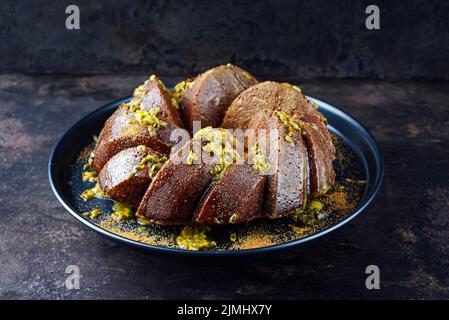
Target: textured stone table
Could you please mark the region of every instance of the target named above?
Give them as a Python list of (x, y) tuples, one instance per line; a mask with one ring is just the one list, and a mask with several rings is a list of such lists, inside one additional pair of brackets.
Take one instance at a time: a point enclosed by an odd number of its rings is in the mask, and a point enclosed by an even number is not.
[[(65, 212), (52, 193), (47, 178), (47, 163), (51, 149), (61, 134), (82, 116), (109, 101), (127, 95), (145, 76), (100, 76), (86, 77), (1, 75), (0, 83), (0, 298), (51, 298), (55, 299), (126, 298), (172, 299), (239, 298), (360, 298), (367, 299), (390, 298), (449, 298), (449, 83), (371, 82), (356, 80), (336, 80), (308, 81), (300, 84), (306, 93), (337, 105), (361, 121), (374, 135), (384, 153), (386, 165), (385, 181), (380, 195), (366, 212), (341, 229), (303, 249), (272, 256), (261, 256), (244, 259), (198, 259), (150, 254), (113, 243), (83, 226)], [(381, 289), (368, 291), (365, 287), (365, 267), (371, 264), (379, 265), (381, 273)], [(67, 265), (78, 265), (82, 276), (80, 290), (67, 290), (64, 285)]]

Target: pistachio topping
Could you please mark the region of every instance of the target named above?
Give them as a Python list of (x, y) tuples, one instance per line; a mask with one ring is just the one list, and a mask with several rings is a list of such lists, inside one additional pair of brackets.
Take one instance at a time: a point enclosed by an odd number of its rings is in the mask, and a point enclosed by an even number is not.
[(214, 155), (216, 162), (210, 171), (211, 174), (217, 178), (222, 176), (231, 165), (237, 161), (240, 157), (236, 150), (236, 137), (234, 136), (228, 131), (224, 129), (215, 129), (210, 126), (200, 130), (195, 134), (194, 139), (198, 140), (202, 140), (203, 144), (202, 150)]
[(216, 246), (216, 242), (207, 239), (206, 231), (209, 229), (207, 227), (199, 226), (185, 226), (182, 230), (180, 234), (176, 239), (177, 244), (180, 248), (188, 250), (199, 250), (208, 249), (212, 248)]
[(180, 109), (180, 102), (189, 88), (190, 88), (192, 82), (190, 81), (182, 81), (175, 85), (175, 86), (172, 92), (172, 101), (171, 99), (172, 104), (175, 108)]
[(82, 181), (87, 182), (96, 182), (97, 180), (97, 173), (94, 171), (85, 171), (81, 173), (82, 179)]
[(292, 215), (291, 218), (295, 221), (299, 221), (307, 225), (313, 225), (316, 221), (318, 219), (318, 215), (323, 208), (324, 204), (316, 200), (311, 200), (307, 202), (305, 207), (301, 209), (296, 210)]
[(142, 226), (145, 226), (154, 224), (152, 220), (139, 217), (138, 219), (137, 217), (137, 223)]
[(93, 187), (93, 188), (85, 190), (80, 194), (80, 196), (84, 201), (88, 201), (93, 199), (96, 198), (106, 198), (106, 196), (101, 189), (98, 183)]
[(128, 111), (130, 112), (134, 112), (140, 107), (142, 100), (141, 98), (134, 97), (129, 103), (128, 106)]
[(117, 202), (113, 205), (113, 212), (111, 216), (114, 220), (119, 221), (124, 221), (129, 220), (129, 219), (134, 217), (134, 213), (132, 209), (129, 205), (123, 203)]
[(198, 156), (191, 150), (190, 150), (186, 160), (186, 162), (188, 165), (192, 165), (194, 161), (198, 160)]
[(326, 124), (328, 123), (327, 119), (322, 113), (318, 112), (318, 114), (321, 120)]
[(139, 152), (148, 152), (150, 149), (144, 145), (140, 145), (136, 147)]
[(153, 154), (149, 154), (143, 158), (137, 166), (135, 166), (131, 172), (130, 177), (132, 177), (133, 176), (146, 167), (149, 169), (148, 173), (151, 179), (153, 179), (161, 168), (163, 164), (167, 161), (167, 157), (165, 156), (158, 156)]
[(140, 85), (134, 90), (133, 95), (134, 97), (139, 98), (147, 94), (149, 90), (148, 85), (147, 87), (147, 82), (143, 83), (145, 84)]
[(311, 200), (307, 202), (306, 208), (313, 209), (311, 210), (319, 211), (323, 208), (323, 204), (320, 202), (315, 200)]
[(294, 231), (297, 233), (301, 234), (301, 235), (306, 233), (310, 231), (312, 228), (313, 227), (305, 226), (297, 226), (290, 224), (289, 223), (289, 227)]
[(264, 155), (259, 151), (258, 145), (257, 143), (250, 149), (249, 154), (250, 160), (251, 160), (253, 164), (252, 165), (253, 169), (262, 175), (267, 174), (271, 166)]
[(167, 92), (169, 92), (169, 91), (163, 82), (159, 79), (158, 78), (158, 83), (159, 85), (162, 89), (163, 90)]
[(302, 92), (302, 91), (298, 86), (294, 85), (293, 88), (294, 89), (300, 92), (301, 94)]
[(238, 217), (237, 214), (234, 213), (234, 215), (233, 213), (229, 219), (229, 223), (234, 224), (237, 220)]
[(244, 70), (243, 74), (246, 78), (252, 80), (250, 79), (254, 79), (254, 77), (249, 73), (245, 71)]
[(283, 111), (275, 111), (275, 114), (286, 128), (287, 128), (288, 132), (284, 139), (285, 139), (285, 141), (291, 144), (294, 144), (293, 136), (295, 132), (301, 133), (301, 128), (299, 122), (294, 116), (290, 115)]
[(162, 127), (168, 126), (166, 122), (158, 118), (157, 116), (160, 111), (160, 108), (153, 108), (147, 111), (139, 109), (135, 110), (134, 115), (135, 113), (135, 119), (130, 120), (130, 124), (131, 123), (137, 122), (148, 127), (148, 130), (151, 135), (156, 135), (157, 131)]
[(88, 169), (92, 168), (92, 165), (94, 158), (95, 153), (93, 152), (91, 152), (89, 158), (87, 162), (83, 167), (83, 169), (87, 170)]
[(97, 208), (94, 209), (87, 212), (84, 212), (82, 215), (87, 218), (94, 219), (95, 219), (102, 215), (102, 213), (101, 209)]

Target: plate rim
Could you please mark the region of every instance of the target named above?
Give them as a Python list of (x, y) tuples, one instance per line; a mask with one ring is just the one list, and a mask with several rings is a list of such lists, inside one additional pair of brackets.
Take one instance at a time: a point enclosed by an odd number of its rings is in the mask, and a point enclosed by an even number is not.
[[(376, 198), (380, 191), (384, 177), (384, 157), (375, 139), (369, 131), (357, 120), (352, 116), (343, 111), (337, 107), (319, 99), (306, 95), (307, 98), (312, 100), (317, 104), (319, 108), (325, 109), (337, 115), (358, 128), (358, 130), (365, 134), (365, 139), (372, 150), (375, 160), (376, 167), (373, 190), (368, 194), (364, 203), (353, 212), (337, 223), (330, 226), (318, 232), (302, 238), (293, 240), (279, 244), (259, 248), (231, 250), (211, 250), (197, 251), (167, 247), (149, 244), (126, 238), (103, 228), (85, 218), (79, 213), (75, 211), (65, 199), (58, 185), (56, 177), (56, 171), (57, 165), (55, 161), (58, 153), (63, 148), (63, 144), (70, 134), (89, 118), (95, 115), (105, 109), (117, 107), (122, 103), (131, 99), (131, 95), (126, 97), (112, 101), (90, 112), (77, 121), (66, 130), (60, 137), (54, 146), (51, 152), (48, 164), (48, 176), (51, 188), (57, 199), (68, 212), (85, 226), (114, 241), (149, 251), (155, 252), (195, 256), (237, 256), (271, 252), (287, 249), (307, 243), (315, 239), (326, 235), (348, 223), (364, 211), (373, 201)], [(333, 128), (331, 124), (328, 125)]]

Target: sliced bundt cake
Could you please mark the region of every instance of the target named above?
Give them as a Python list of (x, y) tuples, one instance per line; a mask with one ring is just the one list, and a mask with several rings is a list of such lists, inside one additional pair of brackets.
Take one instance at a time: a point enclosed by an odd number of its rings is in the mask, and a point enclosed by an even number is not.
[[(319, 131), (320, 130), (330, 146), (329, 150), (335, 153), (326, 124), (326, 119), (318, 112), (316, 104), (312, 101), (306, 98), (298, 87), (287, 83), (279, 83), (271, 81), (267, 81), (257, 84), (246, 90), (235, 99), (227, 111), (222, 124), (223, 128), (247, 128), (249, 122), (254, 116), (257, 110), (269, 109), (270, 110), (279, 110), (291, 114), (296, 114), (298, 118), (308, 124), (315, 124)], [(334, 158), (334, 154), (329, 154), (330, 158)]]
[(185, 224), (189, 223), (200, 198), (213, 179), (219, 177), (226, 172), (227, 168), (234, 163), (239, 156), (236, 152), (232, 135), (223, 129), (213, 129), (209, 127), (197, 132), (192, 140), (170, 157), (158, 173), (148, 189), (137, 212), (136, 216), (151, 220), (159, 224)]
[(310, 174), (309, 175), (309, 192), (311, 197), (317, 197), (326, 193), (335, 182), (335, 175), (333, 165), (335, 151), (332, 145), (323, 134), (322, 130), (319, 130), (315, 124), (308, 124), (304, 122), (300, 122), (303, 139), (307, 147), (307, 151)]
[(167, 159), (167, 157), (142, 145), (140, 146), (123, 150), (111, 158), (106, 164), (100, 172), (98, 176), (98, 182), (103, 192), (111, 198), (116, 200), (133, 206), (138, 207), (151, 181)]
[(170, 93), (159, 79), (153, 75), (134, 91), (133, 97), (131, 101), (120, 106), (116, 112), (107, 120), (103, 129), (100, 134), (98, 142), (94, 152), (94, 156), (92, 166), (95, 171), (99, 172), (110, 158), (122, 150), (132, 147), (143, 145), (165, 154), (169, 154), (172, 146), (177, 141), (171, 141), (170, 136), (173, 129), (183, 128), (181, 116), (178, 109), (173, 106)]
[(247, 72), (238, 67), (229, 64), (219, 66), (211, 69), (199, 75), (192, 81), (188, 83), (188, 87), (181, 101), (182, 112), (187, 130), (192, 134), (194, 121), (200, 121), (202, 128), (209, 126), (216, 127), (220, 126), (227, 109), (237, 96), (248, 88), (257, 83), (257, 80)]
[(292, 116), (282, 111), (264, 110), (260, 110), (248, 124), (248, 128), (255, 129), (257, 134), (249, 138), (248, 146), (257, 146), (259, 152), (265, 151), (267, 160), (270, 166), (270, 173), (267, 177), (267, 190), (264, 203), (264, 216), (271, 218), (277, 218), (291, 214), (294, 210), (305, 206), (307, 197), (308, 167), (308, 162), (307, 151), (301, 135), (301, 128), (299, 122)]
[(246, 222), (261, 217), (262, 212), (261, 207), (265, 186), (266, 177), (261, 175), (259, 171), (246, 161), (244, 163), (231, 165), (221, 178), (211, 184), (202, 197), (193, 216), (193, 220), (195, 223), (211, 225), (230, 224)]
[[(333, 167), (335, 151), (324, 117), (319, 113), (315, 104), (304, 96), (299, 88), (288, 84), (269, 81), (260, 83), (245, 71), (235, 66), (227, 65), (214, 68), (198, 76), (192, 81), (180, 82), (171, 93), (154, 75), (136, 90), (130, 102), (122, 105), (106, 122), (95, 149), (92, 166), (99, 173), (98, 182), (103, 191), (113, 199), (139, 207), (136, 216), (159, 224), (170, 225), (200, 224), (217, 225), (247, 222), (257, 218), (278, 218), (286, 216), (305, 206), (308, 199), (324, 194), (335, 182)], [(173, 130), (185, 128), (192, 133), (194, 121), (201, 121), (202, 128), (184, 145), (177, 143), (178, 150), (171, 150), (176, 141), (171, 141)]]

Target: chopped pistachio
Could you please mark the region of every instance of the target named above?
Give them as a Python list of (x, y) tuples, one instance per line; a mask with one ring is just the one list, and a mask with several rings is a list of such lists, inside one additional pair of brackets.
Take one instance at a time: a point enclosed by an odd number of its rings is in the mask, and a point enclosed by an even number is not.
[(322, 113), (318, 112), (319, 115), (321, 120), (326, 124), (328, 123), (327, 119)]
[(283, 111), (275, 111), (275, 115), (277, 116), (284, 126), (286, 126), (288, 132), (286, 136), (285, 137), (285, 141), (291, 144), (294, 144), (293, 136), (295, 132), (297, 132), (301, 135), (301, 127), (299, 122), (294, 116), (290, 115)]
[(133, 113), (137, 111), (137, 110), (140, 106), (142, 102), (142, 99), (140, 98), (133, 98), (130, 102), (129, 104), (128, 111)]
[(267, 174), (271, 166), (269, 162), (267, 160), (264, 155), (259, 152), (258, 144), (255, 144), (250, 150), (249, 154), (251, 161), (252, 159), (253, 164), (252, 166), (255, 171), (259, 172), (259, 174)]
[(201, 139), (204, 144), (202, 148), (203, 151), (211, 153), (215, 156), (217, 161), (209, 172), (217, 178), (222, 176), (230, 166), (238, 160), (240, 156), (234, 147), (236, 144), (236, 138), (228, 131), (224, 129), (215, 129), (209, 126), (200, 130), (195, 134), (194, 139), (200, 140)]
[(143, 152), (149, 151), (149, 148), (144, 145), (140, 145), (136, 147), (138, 151)]
[(158, 83), (159, 85), (162, 89), (163, 90), (167, 92), (168, 92), (168, 90), (164, 83), (159, 79), (158, 78)]
[(135, 121), (147, 126), (148, 130), (151, 135), (156, 135), (157, 131), (162, 127), (168, 126), (166, 122), (158, 118), (157, 116), (160, 111), (160, 108), (153, 108), (147, 111), (139, 109), (138, 108), (135, 112)]
[(321, 202), (314, 200), (310, 200), (312, 201), (308, 201), (306, 207), (314, 210), (319, 211), (323, 208), (323, 204)]
[(308, 232), (313, 229), (311, 227), (303, 226), (297, 226), (290, 224), (289, 223), (289, 227), (294, 231), (300, 234), (304, 234)]
[(92, 168), (92, 164), (94, 159), (94, 154), (95, 156), (94, 152), (91, 152), (89, 158), (87, 162), (83, 167), (83, 169), (87, 170), (88, 169)]
[(80, 196), (84, 201), (88, 201), (93, 199), (94, 198), (106, 198), (106, 196), (101, 189), (98, 183), (93, 187), (93, 188), (85, 190), (80, 194)]
[(198, 160), (198, 158), (196, 154), (191, 150), (190, 150), (186, 160), (186, 162), (188, 165), (192, 165), (195, 160)]
[(160, 156), (160, 157), (153, 154), (149, 154), (143, 158), (138, 165), (134, 167), (130, 175), (131, 177), (133, 176), (145, 168), (145, 166), (149, 168), (149, 173), (148, 171), (149, 176), (153, 179), (161, 168), (163, 164), (167, 161), (167, 157), (165, 156)]
[(154, 223), (152, 221), (148, 219), (142, 218), (138, 217), (140, 218), (137, 218), (137, 221), (139, 225), (144, 225), (142, 226), (151, 225)]
[(315, 200), (311, 200), (306, 203), (306, 204), (304, 208), (296, 210), (291, 216), (291, 217), (295, 222), (299, 221), (307, 225), (313, 225), (316, 221), (318, 219), (318, 215), (324, 206), (321, 202)]
[(244, 71), (243, 74), (247, 79), (254, 79), (254, 77), (250, 74), (248, 72)]
[(128, 220), (133, 217), (134, 217), (134, 213), (131, 207), (123, 203), (117, 202), (113, 205), (113, 212), (111, 216), (114, 220), (119, 221), (124, 221)]
[(192, 83), (191, 81), (182, 81), (175, 85), (175, 86), (172, 92), (172, 103), (175, 108), (180, 109), (180, 102), (184, 96), (187, 91), (190, 87)]
[(176, 242), (179, 247), (183, 249), (190, 250), (199, 250), (208, 249), (212, 248), (216, 246), (216, 242), (208, 240), (206, 235), (207, 227), (197, 226), (189, 226), (184, 227), (181, 232), (179, 236), (176, 238)]
[(133, 95), (135, 98), (139, 97), (139, 98), (147, 94), (149, 90), (148, 86), (146, 81), (145, 83), (139, 86), (134, 90)]
[(181, 109), (180, 108), (178, 101), (174, 98), (172, 98), (171, 101), (172, 105), (177, 109)]
[(94, 171), (86, 171), (82, 172), (82, 181), (87, 182), (96, 182), (97, 180), (97, 173)]
[(302, 90), (297, 86), (293, 86), (293, 90), (294, 89), (302, 93)]
[(229, 219), (229, 223), (234, 224), (237, 220), (238, 217), (237, 214), (234, 213)]
[(94, 219), (98, 218), (101, 214), (102, 216), (102, 211), (98, 208), (96, 208), (92, 210), (87, 212), (84, 212), (82, 215), (87, 218)]

